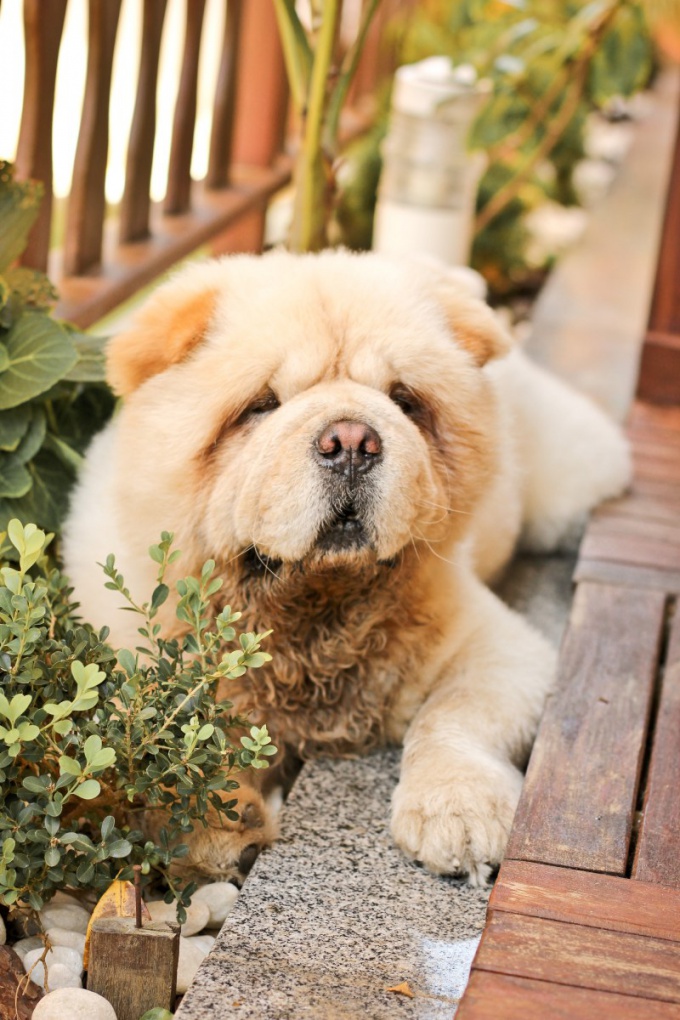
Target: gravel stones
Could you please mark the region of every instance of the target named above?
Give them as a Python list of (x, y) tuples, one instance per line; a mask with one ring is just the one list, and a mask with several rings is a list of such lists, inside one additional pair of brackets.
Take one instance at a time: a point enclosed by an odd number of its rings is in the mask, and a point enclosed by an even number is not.
[(40, 1001), (33, 1012), (33, 1020), (117, 1020), (115, 1011), (109, 1002), (101, 996), (93, 992), (79, 988), (67, 988), (63, 987), (51, 992)]
[[(47, 979), (50, 989), (69, 987), (81, 987), (82, 961), (82, 956), (77, 950), (66, 946), (54, 946), (46, 955)], [(45, 964), (42, 959), (44, 947), (29, 950), (25, 955), (23, 962), (26, 972), (31, 972), (31, 979), (43, 989), (46, 983), (45, 970)]]
[(65, 904), (49, 904), (38, 913), (45, 930), (56, 928), (65, 929), (73, 932), (86, 933), (91, 913), (77, 904)]
[(216, 882), (200, 887), (192, 896), (192, 906), (197, 903), (203, 903), (208, 906), (210, 914), (207, 926), (211, 928), (219, 928), (231, 911), (239, 895), (239, 890), (234, 884), (227, 882)]
[[(181, 936), (189, 937), (201, 931), (208, 925), (210, 917), (210, 909), (205, 902), (197, 902), (192, 897), (192, 902), (187, 908), (187, 920), (181, 925)], [(173, 922), (177, 920), (177, 911), (175, 903), (168, 904), (162, 901), (151, 901), (146, 904), (153, 921)]]
[(177, 993), (182, 993), (186, 992), (202, 961), (207, 954), (211, 945), (207, 943), (209, 936), (201, 936), (193, 938), (180, 937), (179, 960), (177, 978)]

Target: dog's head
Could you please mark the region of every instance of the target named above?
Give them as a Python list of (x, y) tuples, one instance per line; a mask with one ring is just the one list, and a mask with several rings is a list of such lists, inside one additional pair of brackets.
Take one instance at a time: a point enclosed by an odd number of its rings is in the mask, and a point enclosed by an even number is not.
[(336, 251), (301, 258), (278, 252), (261, 257), (239, 256), (189, 267), (155, 293), (131, 329), (109, 343), (109, 378), (115, 390), (127, 399), (121, 418), (121, 469), (127, 478), (120, 498), (131, 506), (135, 527), (147, 522), (151, 541), (163, 527), (175, 529), (182, 549), (189, 544), (201, 555), (224, 559), (253, 548), (273, 560), (333, 565), (391, 560), (407, 547), (429, 544), (436, 552), (465, 531), (469, 516), (495, 469), (495, 407), (483, 364), (507, 350), (508, 342), (491, 311), (438, 268)]

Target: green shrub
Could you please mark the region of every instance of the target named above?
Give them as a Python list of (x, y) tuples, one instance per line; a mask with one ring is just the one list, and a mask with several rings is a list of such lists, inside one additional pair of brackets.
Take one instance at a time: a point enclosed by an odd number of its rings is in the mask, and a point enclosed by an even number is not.
[[(274, 751), (265, 727), (250, 729), (250, 736), (233, 737), (246, 723), (229, 715), (230, 702), (215, 700), (217, 684), (263, 665), (271, 656), (259, 649), (264, 634), (241, 634), (234, 648), (238, 614), (228, 606), (217, 612), (214, 602), (223, 582), (213, 576), (214, 562), (207, 561), (199, 577), (188, 577), (176, 583), (176, 617), (188, 628), (184, 640), (163, 641), (155, 615), (171, 594), (164, 580), (167, 567), (180, 553), (171, 550), (172, 535), (166, 534), (149, 552), (158, 566), (158, 583), (149, 602), (139, 607), (132, 601), (111, 555), (106, 564), (107, 586), (119, 592), (140, 619), (141, 648), (114, 652), (106, 643), (107, 632), (76, 621), (66, 579), (47, 564), (45, 549), (51, 538), (35, 527), (11, 520), (7, 535), (19, 562), (0, 569), (0, 904), (25, 906), (37, 911), (57, 888), (83, 886), (103, 891), (114, 878), (132, 878), (132, 864), (140, 863), (148, 881), (161, 875), (170, 887), (166, 898), (186, 903), (196, 885), (179, 883), (170, 873), (172, 862), (188, 852), (180, 837), (205, 815), (209, 804), (236, 820), (228, 794), (235, 788), (234, 773), (248, 767), (263, 768)], [(158, 808), (166, 819), (157, 844), (146, 838), (134, 821), (139, 812)]]
[(28, 234), (38, 214), (43, 186), (33, 181), (15, 182), (10, 164), (0, 160), (0, 529), (6, 529), (10, 519), (16, 516), (50, 530), (58, 529), (66, 508), (68, 492), (91, 436), (103, 426), (113, 410), (113, 396), (104, 384), (103, 342), (98, 338), (87, 336), (51, 317), (49, 310), (56, 300), (57, 294), (45, 274), (15, 264), (26, 246)]

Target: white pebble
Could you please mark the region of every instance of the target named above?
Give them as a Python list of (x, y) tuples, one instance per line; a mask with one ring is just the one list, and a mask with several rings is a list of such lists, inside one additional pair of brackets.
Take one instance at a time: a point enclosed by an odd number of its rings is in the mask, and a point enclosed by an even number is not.
[(28, 952), (37, 948), (44, 948), (44, 944), (41, 938), (37, 936), (30, 936), (19, 940), (13, 944), (12, 949), (18, 954), (22, 961)]
[(90, 917), (90, 913), (79, 905), (53, 905), (49, 904), (38, 913), (45, 929), (52, 928), (60, 928), (82, 933), (86, 933)]
[(46, 930), (46, 934), (53, 946), (62, 946), (72, 948), (78, 952), (82, 958), (84, 952), (86, 936), (83, 933), (58, 927), (53, 927)]
[(33, 1020), (117, 1020), (115, 1011), (109, 1002), (101, 996), (88, 990), (76, 988), (62, 988), (51, 992), (38, 1002), (33, 1012)]
[(191, 941), (201, 948), (205, 949), (205, 952), (208, 953), (217, 939), (213, 936), (208, 934), (200, 934), (192, 937)]
[(6, 942), (6, 928), (3, 920), (0, 915), (0, 945), (4, 945)]
[(207, 904), (210, 912), (208, 927), (214, 928), (220, 927), (233, 908), (239, 895), (239, 890), (234, 884), (227, 882), (216, 882), (201, 887), (192, 895), (192, 906), (198, 902)]
[[(51, 973), (52, 967), (58, 965), (64, 966), (78, 975), (82, 972), (83, 967), (81, 954), (75, 949), (65, 946), (55, 945), (48, 953), (46, 957), (47, 969)], [(44, 948), (37, 948), (26, 953), (23, 960), (24, 969), (28, 972), (33, 965), (39, 961), (44, 951)], [(43, 984), (43, 981), (37, 982), (35, 975), (43, 972), (43, 963), (40, 962), (30, 977), (38, 983)]]
[[(181, 936), (189, 937), (204, 929), (210, 920), (210, 909), (206, 903), (196, 903), (192, 902), (187, 909), (187, 919), (181, 927)], [(177, 920), (177, 911), (175, 903), (167, 904), (162, 901), (151, 901), (146, 904), (149, 910), (152, 920), (165, 922)]]
[[(50, 991), (61, 988), (82, 988), (81, 978), (79, 974), (64, 964), (56, 962), (48, 965), (48, 980)], [(35, 968), (31, 974), (31, 980), (40, 987), (45, 988), (45, 976), (44, 967), (41, 962)]]
[(180, 994), (187, 991), (202, 961), (207, 954), (208, 950), (200, 939), (180, 937), (179, 959), (176, 991)]

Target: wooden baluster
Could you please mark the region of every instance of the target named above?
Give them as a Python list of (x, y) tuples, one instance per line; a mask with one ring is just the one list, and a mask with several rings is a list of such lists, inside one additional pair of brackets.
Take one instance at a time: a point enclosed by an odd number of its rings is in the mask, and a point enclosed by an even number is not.
[[(64, 245), (64, 271), (66, 275), (79, 275), (101, 261), (102, 240), (105, 209), (105, 180), (109, 135), (109, 104), (112, 64), (121, 0), (89, 0), (88, 55), (84, 100), (67, 217)], [(44, 11), (47, 5), (38, 1), (37, 5)]]
[(197, 103), (197, 84), (202, 30), (206, 0), (186, 0), (186, 24), (183, 59), (174, 117), (166, 196), (163, 207), (166, 214), (180, 214), (190, 209), (191, 176), (191, 162)]
[[(235, 105), (232, 151), (232, 163), (256, 167), (270, 167), (281, 150), (285, 133), (288, 98), (287, 81), (278, 30), (271, 0), (249, 0), (244, 7), (239, 43), (239, 66), (235, 92)], [(266, 202), (261, 206), (213, 240), (212, 249), (215, 254), (231, 251), (261, 251), (265, 224)]]
[(43, 182), (45, 191), (39, 215), (30, 235), (27, 247), (22, 258), (23, 264), (43, 271), (47, 269), (51, 223), (53, 191), (52, 130), (57, 62), (66, 9), (67, 0), (54, 0), (46, 5), (38, 0), (24, 0), (24, 26), (26, 61), (22, 116), (16, 159), (16, 174), (19, 179), (35, 178)]
[(150, 187), (156, 124), (156, 95), (161, 37), (166, 8), (166, 0), (145, 0), (141, 50), (137, 93), (127, 154), (125, 187), (119, 214), (119, 240), (123, 243), (146, 239), (149, 235)]
[[(224, 40), (215, 96), (210, 144), (208, 170), (205, 181), (207, 188), (223, 188), (229, 184), (229, 172), (231, 159), (236, 105), (236, 85), (242, 28), (243, 0), (227, 0), (225, 23)], [(261, 69), (261, 57), (258, 57), (258, 69)]]

